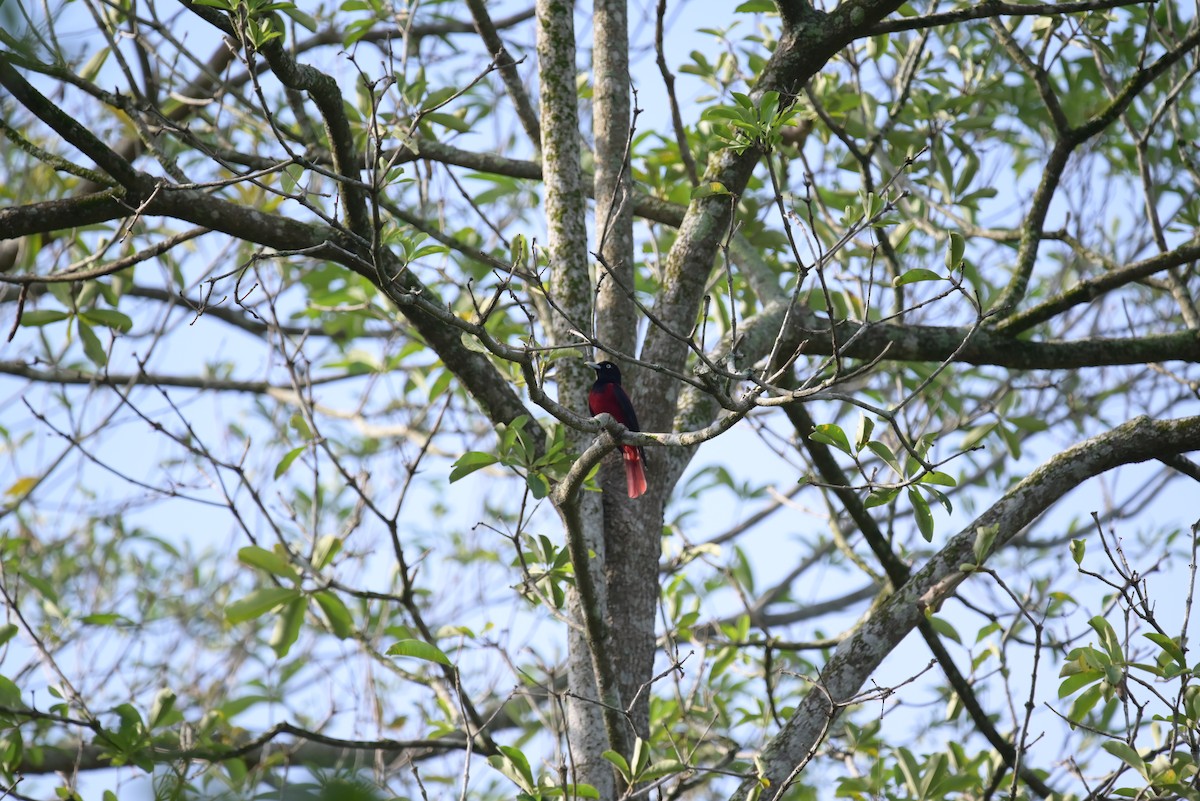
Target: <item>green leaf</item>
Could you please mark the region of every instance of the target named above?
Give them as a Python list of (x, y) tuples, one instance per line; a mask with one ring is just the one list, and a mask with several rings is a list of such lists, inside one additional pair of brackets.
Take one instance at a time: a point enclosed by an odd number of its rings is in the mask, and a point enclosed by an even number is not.
[(945, 473), (938, 471), (932, 471), (921, 477), (920, 483), (951, 487), (957, 487), (957, 481), (951, 476)]
[(313, 595), (325, 618), (333, 634), (340, 639), (345, 639), (353, 635), (353, 619), (349, 610), (341, 599), (330, 591), (319, 591)]
[(20, 690), (14, 682), (5, 676), (0, 676), (0, 706), (16, 709), (24, 708), (26, 705), (22, 699), (22, 695)]
[(949, 245), (946, 254), (945, 263), (948, 270), (953, 271), (959, 268), (962, 264), (965, 251), (965, 240), (962, 235), (956, 232), (951, 232), (949, 236)]
[[(350, 23), (343, 31), (343, 43), (346, 48), (350, 48), (364, 36), (375, 26), (375, 19), (362, 19)], [(361, 117), (351, 103), (350, 105), (353, 110), (352, 119), (356, 119), (361, 120)]]
[(453, 114), (442, 112), (435, 111), (425, 113), (421, 119), (436, 123), (446, 128), (462, 133), (467, 133), (471, 131), (471, 125), (465, 120)]
[(927, 618), (932, 628), (938, 633), (948, 638), (961, 645), (962, 641), (960, 636), (955, 628), (946, 619), (930, 614)]
[(288, 165), (279, 173), (280, 185), (283, 191), (288, 195), (296, 194), (299, 187), (299, 183), (305, 171), (302, 165), (293, 163)]
[(323, 568), (328, 566), (341, 549), (343, 544), (343, 540), (335, 535), (329, 534), (318, 539), (313, 553), (312, 562), (318, 568)]
[(5, 490), (5, 495), (16, 498), (20, 498), (24, 496), (38, 485), (42, 481), (42, 477), (36, 476), (24, 476), (16, 481)]
[(297, 8), (293, 4), (289, 3), (281, 9), (284, 14), (312, 33), (316, 33), (318, 29), (317, 21), (313, 17)]
[(471, 451), (466, 453), (454, 462), (449, 480), (453, 483), (478, 470), (499, 462), (499, 458), (495, 454)]
[(892, 286), (896, 287), (919, 282), (944, 280), (944, 277), (933, 271), (923, 268), (916, 268), (907, 271), (893, 279)]
[(284, 658), (298, 638), (307, 606), (307, 598), (297, 597), (286, 605), (276, 620), (275, 625), (268, 643), (280, 659)]
[(840, 426), (833, 424), (822, 424), (816, 426), (813, 432), (809, 433), (809, 440), (834, 447), (849, 455), (853, 454), (848, 438)]
[(1176, 640), (1166, 635), (1155, 632), (1143, 633), (1143, 636), (1160, 646), (1164, 652), (1168, 654), (1172, 660), (1182, 667), (1186, 667), (1186, 657), (1184, 652)]
[(973, 554), (977, 565), (981, 565), (985, 561), (987, 556), (991, 553), (994, 542), (999, 532), (999, 525), (992, 525), (990, 526), (979, 526), (976, 531), (975, 539), (973, 543)]
[(449, 249), (447, 246), (439, 244), (432, 244), (423, 246), (414, 251), (409, 258), (410, 261), (415, 261), (429, 256), (448, 253)]
[(903, 471), (894, 453), (889, 446), (884, 443), (879, 441), (872, 440), (866, 443), (866, 447), (889, 466), (899, 475), (904, 475)]
[(529, 247), (528, 240), (525, 235), (518, 233), (512, 239), (510, 243), (510, 264), (520, 267), (525, 266), (528, 260), (529, 254)]
[(650, 754), (650, 750), (646, 742), (641, 737), (636, 737), (633, 750), (631, 767), (636, 781), (640, 781), (642, 773), (649, 764)]
[(91, 309), (81, 313), (80, 317), (95, 325), (105, 326), (123, 333), (128, 332), (132, 327), (133, 323), (130, 317), (119, 311), (112, 309)]
[(1096, 631), (1100, 638), (1102, 646), (1114, 663), (1123, 664), (1125, 659), (1118, 636), (1112, 626), (1106, 618), (1100, 615), (1095, 615), (1089, 621), (1089, 625)]
[(998, 423), (992, 422), (974, 428), (967, 432), (960, 445), (961, 450), (969, 450), (973, 448), (997, 427)]
[(289, 450), (280, 460), (276, 466), (274, 472), (274, 478), (278, 479), (285, 474), (292, 464), (308, 447), (307, 445), (302, 445)]
[(549, 798), (565, 797), (569, 799), (600, 799), (599, 791), (593, 786), (585, 783), (573, 784), (568, 783), (564, 786), (560, 785), (553, 787), (541, 787), (538, 791), (542, 797)]
[(1079, 566), (1084, 558), (1086, 549), (1086, 540), (1081, 538), (1072, 540), (1070, 546), (1070, 551), (1076, 565)]
[(435, 646), (424, 641), (413, 639), (405, 639), (395, 643), (386, 650), (387, 655), (410, 657), (432, 662), (452, 667), (453, 665), (447, 655)]
[(1134, 748), (1124, 741), (1116, 740), (1107, 740), (1101, 745), (1105, 750), (1139, 772), (1142, 776), (1147, 776), (1146, 764), (1143, 759)]
[(460, 336), (461, 342), (466, 349), (477, 353), (486, 354), (489, 352), (487, 348), (477, 337), (466, 331), (463, 331)]
[(721, 106), (716, 106), (702, 111), (701, 118), (705, 120), (714, 120), (731, 121), (742, 120), (744, 116), (741, 111), (732, 108)]
[(111, 47), (105, 47), (95, 52), (80, 69), (78, 75), (85, 81), (90, 82), (94, 81), (111, 52)]
[(76, 325), (85, 354), (89, 360), (98, 367), (103, 368), (107, 363), (107, 356), (103, 345), (91, 326), (81, 318), (76, 321)]
[(237, 624), (258, 618), (275, 608), (299, 597), (299, 591), (294, 589), (278, 587), (265, 587), (254, 591), (245, 597), (226, 606), (225, 611), (226, 620), (232, 624)]
[(1067, 676), (1060, 684), (1058, 690), (1058, 698), (1061, 699), (1073, 694), (1083, 688), (1099, 681), (1105, 677), (1103, 671), (1099, 671), (1089, 670)]
[(864, 501), (864, 508), (872, 508), (885, 505), (893, 500), (900, 491), (896, 488), (886, 488), (871, 492)]
[(643, 770), (639, 773), (638, 778), (640, 782), (649, 782), (662, 777), (671, 775), (675, 775), (689, 769), (687, 765), (675, 759), (666, 759), (654, 762), (650, 764)]
[(59, 597), (53, 584), (42, 577), (23, 571), (20, 574), (24, 580), (34, 588), (40, 595), (56, 604), (59, 602)]
[(948, 496), (935, 488), (928, 486), (924, 486), (924, 491), (928, 494), (932, 495), (942, 506), (945, 510), (947, 514), (953, 514), (953, 506)]
[(113, 709), (120, 720), (120, 729), (123, 733), (127, 733), (144, 730), (144, 723), (141, 716), (136, 707), (129, 703), (122, 703)]
[(502, 745), (498, 748), (516, 770), (520, 779), (517, 783), (528, 792), (533, 792), (536, 786), (528, 760), (520, 750), (512, 746)]
[(997, 428), (1011, 456), (1015, 459), (1020, 459), (1022, 454), (1021, 443), (1021, 437), (1014, 431), (1002, 425)]
[(1098, 685), (1092, 685), (1077, 698), (1068, 714), (1069, 719), (1076, 722), (1083, 722), (1089, 712), (1092, 710), (1102, 697), (1102, 688)]
[(297, 412), (289, 417), (288, 426), (299, 434), (299, 436), (306, 440), (311, 440), (314, 436), (312, 431), (304, 414)]
[(11, 623), (0, 625), (0, 646), (6, 643), (10, 640), (18, 633), (19, 629), (16, 624)]
[(735, 13), (771, 13), (777, 10), (775, 4), (767, 0), (747, 0), (735, 8)]
[(1014, 416), (1006, 418), (1009, 423), (1028, 432), (1036, 433), (1047, 430), (1050, 424), (1042, 417), (1030, 416)]
[(602, 758), (608, 761), (615, 766), (627, 782), (631, 781), (632, 777), (629, 765), (625, 758), (617, 752), (611, 749), (605, 750), (602, 754)]
[(550, 491), (550, 486), (546, 477), (542, 473), (531, 472), (526, 477), (526, 483), (533, 497), (540, 500), (548, 496)]
[(157, 693), (154, 701), (151, 706), (149, 728), (153, 729), (163, 724), (164, 720), (170, 715), (173, 710), (176, 699), (176, 694), (170, 688), (163, 688)]
[(531, 782), (527, 781), (517, 765), (513, 761), (503, 754), (488, 756), (487, 763), (503, 774), (522, 790), (516, 797), (520, 801), (533, 798), (531, 794), (535, 789)]
[(123, 624), (128, 625), (132, 623), (126, 616), (115, 613), (94, 613), (83, 616), (80, 621), (86, 625), (106, 626), (110, 626), (114, 624)]
[(855, 452), (857, 453), (867, 446), (874, 428), (874, 421), (869, 418), (864, 414), (861, 413), (855, 438)]
[(909, 499), (914, 511), (914, 515), (919, 529), (922, 536), (927, 542), (931, 542), (934, 530), (934, 520), (928, 502), (920, 492), (914, 487), (910, 487), (907, 492)]
[(432, 110), (442, 106), (452, 99), (459, 91), (456, 87), (450, 86), (446, 86), (431, 92), (424, 100), (422, 104), (422, 109)]
[(30, 327), (41, 326), (67, 319), (71, 316), (69, 312), (57, 310), (35, 310), (26, 312), (21, 315), (21, 323), (22, 327)]
[(238, 560), (246, 565), (264, 570), (270, 574), (294, 580), (299, 577), (299, 573), (284, 554), (262, 548), (258, 546), (247, 546), (240, 549), (237, 554)]

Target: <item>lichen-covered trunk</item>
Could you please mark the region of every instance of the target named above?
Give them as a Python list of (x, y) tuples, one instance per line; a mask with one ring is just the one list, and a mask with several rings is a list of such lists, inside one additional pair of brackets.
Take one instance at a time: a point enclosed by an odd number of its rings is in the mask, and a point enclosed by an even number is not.
[[(635, 282), (630, 171), (627, 160), (631, 121), (628, 18), (627, 0), (596, 0), (594, 5), (593, 128), (595, 151), (595, 228), (600, 259), (596, 300), (596, 334), (600, 342), (615, 353), (635, 354), (637, 341), (637, 313), (630, 294)], [(612, 637), (619, 690), (635, 735), (649, 738), (649, 691), (646, 685), (653, 673), (655, 650), (655, 613), (658, 596), (658, 568), (661, 544), (663, 482), (654, 472), (655, 454), (648, 454), (651, 491), (640, 499), (630, 500), (624, 490), (625, 480), (618, 453), (608, 459), (601, 472), (605, 550), (604, 575), (609, 599), (608, 622)], [(632, 364), (621, 364), (625, 380), (632, 388), (638, 384), (641, 371)]]
[[(587, 197), (580, 157), (580, 128), (576, 84), (576, 47), (572, 4), (563, 0), (537, 0), (536, 9), (542, 160), (545, 184), (546, 248), (551, 266), (551, 290), (563, 314), (547, 322), (554, 343), (570, 343), (572, 328), (589, 329), (592, 307), (586, 222)], [(602, 799), (615, 797), (615, 778), (611, 764), (602, 758), (603, 752), (611, 747), (601, 704), (593, 650), (603, 646), (585, 635), (581, 626), (569, 629), (567, 724), (568, 746), (575, 772), (572, 781), (594, 785)], [(587, 550), (595, 556), (576, 559), (576, 570), (588, 570), (593, 576), (592, 613), (603, 616), (607, 598), (601, 573), (605, 552), (601, 503), (594, 493), (581, 493), (577, 513)], [(556, 363), (559, 401), (581, 411), (587, 408), (586, 396), (590, 371), (580, 360), (564, 359)], [(572, 592), (568, 602), (573, 620), (584, 620), (579, 593)], [(583, 450), (591, 436), (584, 432), (568, 432), (573, 447)]]

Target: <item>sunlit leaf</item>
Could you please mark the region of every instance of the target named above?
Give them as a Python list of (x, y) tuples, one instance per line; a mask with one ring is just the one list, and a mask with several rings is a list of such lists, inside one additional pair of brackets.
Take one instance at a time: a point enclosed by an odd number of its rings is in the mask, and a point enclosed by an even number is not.
[(407, 639), (396, 642), (387, 649), (386, 653), (391, 656), (409, 657), (432, 662), (452, 667), (452, 663), (446, 654), (434, 645), (420, 640)]
[(265, 587), (254, 591), (241, 599), (226, 606), (225, 611), (225, 617), (231, 623), (236, 624), (248, 621), (259, 617), (281, 605), (295, 599), (299, 596), (299, 592), (294, 589), (279, 587)]

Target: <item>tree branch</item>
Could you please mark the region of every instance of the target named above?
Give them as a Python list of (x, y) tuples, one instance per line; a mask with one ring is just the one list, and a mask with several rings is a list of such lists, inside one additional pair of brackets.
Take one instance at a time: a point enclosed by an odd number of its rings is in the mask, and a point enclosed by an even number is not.
[[(870, 514), (828, 446), (814, 440), (809, 436), (815, 429), (814, 422), (802, 404), (792, 404), (784, 408), (823, 481), (833, 486), (832, 490), (855, 523), (888, 576), (893, 588), (903, 587), (911, 578), (911, 570), (893, 550), (888, 538)], [(929, 620), (923, 617), (917, 621), (917, 628), (978, 730), (1000, 755), (1009, 769), (1017, 769), (1021, 779), (1044, 799), (1054, 792), (1034, 771), (1023, 763), (1013, 744), (1003, 738), (980, 703), (971, 685), (960, 670)]]
[(991, 551), (977, 561), (982, 562), (1079, 484), (1119, 466), (1200, 449), (1200, 417), (1156, 421), (1143, 416), (1081, 443), (1048, 460), (956, 536), (889, 598), (884, 605), (840, 646), (825, 667), (814, 689), (806, 695), (781, 731), (775, 736), (761, 755), (761, 773), (743, 783), (732, 797), (736, 799), (761, 798), (765, 800), (784, 797), (795, 770), (819, 744), (828, 729), (886, 656), (924, 619), (925, 610), (939, 607), (968, 575), (960, 570), (960, 565), (977, 562), (972, 550), (979, 531), (994, 529), (997, 533)]
[(998, 0), (986, 0), (981, 2), (952, 11), (900, 19), (881, 21), (870, 27), (869, 34), (873, 36), (897, 32), (948, 26), (967, 21), (997, 17), (1045, 16), (1057, 16), (1133, 6), (1149, 6), (1149, 0), (1083, 0), (1067, 3), (1042, 3), (1025, 5), (1002, 2)]
[[(510, 55), (486, 9), (485, 0), (466, 0), (474, 22), (474, 28), (483, 40), (490, 56), (494, 58), (506, 90), (513, 102), (518, 119), (535, 149), (541, 150), (541, 134), (538, 113), (533, 106), (523, 81), (517, 70), (518, 62)], [(535, 8), (531, 8), (528, 13), (531, 18), (534, 14)]]
[(65, 140), (88, 156), (95, 164), (128, 190), (138, 193), (147, 188), (149, 177), (140, 173), (125, 159), (108, 147), (85, 126), (43, 95), (23, 78), (10, 63), (10, 55), (0, 51), (0, 83), (21, 103)]
[[(94, 385), (118, 387), (141, 386), (186, 388), (207, 391), (220, 391), (264, 395), (287, 400), (294, 399), (297, 393), (291, 384), (274, 384), (264, 381), (252, 381), (200, 376), (170, 375), (157, 373), (95, 373), (70, 368), (38, 369), (24, 362), (11, 360), (0, 360), (0, 373), (43, 383), (62, 385)], [(362, 377), (354, 374), (338, 374), (327, 376), (315, 376), (310, 379), (312, 385), (322, 385)]]
[(1200, 259), (1200, 239), (1194, 239), (1188, 243), (1138, 262), (1082, 280), (1072, 287), (1022, 312), (1007, 318), (994, 327), (996, 331), (1009, 335), (1016, 335), (1052, 318), (1073, 307), (1103, 297), (1108, 291), (1146, 278), (1163, 271)]
[[(1168, 334), (1152, 334), (1136, 337), (1100, 337), (1063, 341), (1041, 341), (1020, 339), (985, 328), (974, 330), (967, 328), (842, 321), (836, 324), (836, 342), (843, 343), (838, 352), (843, 357), (865, 360), (880, 358), (892, 361), (943, 361), (948, 359), (965, 364), (999, 366), (1022, 370), (1053, 370), (1172, 361), (1200, 362), (1200, 333), (1186, 330)], [(831, 356), (834, 350), (828, 322), (808, 309), (793, 313), (791, 330), (783, 333), (795, 345), (805, 341), (803, 354)], [(762, 312), (761, 317), (782, 316), (787, 301), (777, 301)]]
[[(729, 148), (712, 155), (702, 183), (720, 182), (731, 194), (694, 199), (690, 205), (663, 267), (663, 286), (655, 311), (671, 331), (691, 330), (719, 247), (728, 235), (736, 199), (743, 193), (762, 153), (753, 147), (739, 153)], [(813, 12), (793, 26), (786, 26), (775, 50), (750, 96), (758, 100), (765, 91), (776, 91), (785, 99), (793, 98), (804, 81), (816, 74), (847, 44), (865, 33), (869, 26), (901, 6), (903, 0), (847, 0), (828, 14)], [(679, 392), (678, 384), (659, 375), (647, 375), (633, 398), (636, 406), (649, 409), (647, 425), (656, 430), (670, 426)], [(678, 370), (686, 357), (687, 347), (664, 330), (652, 327), (647, 334), (642, 358)]]

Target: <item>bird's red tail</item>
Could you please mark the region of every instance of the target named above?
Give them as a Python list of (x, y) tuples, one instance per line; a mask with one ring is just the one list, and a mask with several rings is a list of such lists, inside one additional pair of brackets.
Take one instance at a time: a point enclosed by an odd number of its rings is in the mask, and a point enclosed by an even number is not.
[(629, 498), (638, 498), (647, 491), (647, 483), (640, 449), (630, 446), (622, 446), (628, 493)]

